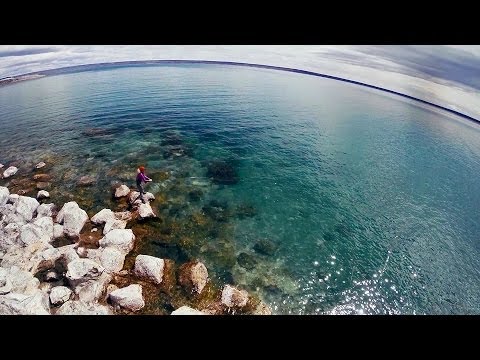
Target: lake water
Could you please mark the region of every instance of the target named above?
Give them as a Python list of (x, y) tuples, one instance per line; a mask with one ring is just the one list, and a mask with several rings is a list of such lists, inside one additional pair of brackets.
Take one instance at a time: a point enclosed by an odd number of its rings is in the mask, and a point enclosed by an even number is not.
[[(27, 181), (35, 164), (43, 160), (51, 179), (44, 185), (57, 205), (73, 198), (92, 216), (99, 209), (119, 206), (111, 197), (111, 188), (121, 182), (133, 187), (137, 167), (144, 164), (154, 181), (146, 186), (158, 198), (152, 204), (164, 223), (141, 245), (144, 253), (181, 260), (196, 258), (205, 262), (214, 283), (232, 282), (260, 296), (276, 314), (480, 314), (480, 126), (438, 109), (380, 91), (338, 81), (282, 71), (217, 65), (186, 64), (120, 68), (52, 76), (0, 88), (0, 164), (18, 163), (20, 170), (14, 178), (0, 181), (12, 189), (26, 188), (27, 195), (37, 194)], [(92, 187), (78, 187), (78, 179), (86, 174), (96, 180)]]

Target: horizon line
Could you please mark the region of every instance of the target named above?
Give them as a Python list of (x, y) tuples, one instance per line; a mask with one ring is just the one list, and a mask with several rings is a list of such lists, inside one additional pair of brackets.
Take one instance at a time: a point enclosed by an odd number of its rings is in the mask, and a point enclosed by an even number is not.
[[(62, 74), (55, 74), (55, 71), (64, 70), (77, 70), (71, 72), (82, 72), (82, 68), (93, 66), (112, 65), (123, 66), (139, 64), (155, 65), (165, 63), (203, 64), (239, 66), (261, 68), (296, 73), (313, 76), (326, 78), (345, 82), (378, 90), (386, 92), (420, 102), (440, 109), (454, 114), (474, 122), (480, 125), (480, 120), (474, 117), (438, 104), (409, 95), (397, 91), (358, 81), (340, 77), (312, 71), (293, 68), (270, 65), (250, 63), (226, 61), (206, 60), (195, 60), (165, 59), (163, 60), (138, 60), (111, 62), (95, 63), (68, 66), (52, 69), (38, 71), (17, 75), (7, 77), (0, 79), (0, 82), (5, 79), (12, 78), (17, 78), (30, 75), (36, 75), (53, 76)], [(26, 81), (36, 79), (26, 79)], [(15, 82), (5, 84), (14, 84)], [(84, 71), (89, 71), (89, 68)]]

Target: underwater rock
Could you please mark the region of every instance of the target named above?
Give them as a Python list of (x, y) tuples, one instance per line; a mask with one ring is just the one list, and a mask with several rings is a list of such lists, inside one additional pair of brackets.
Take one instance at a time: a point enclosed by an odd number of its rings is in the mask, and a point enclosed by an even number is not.
[(188, 306), (183, 306), (175, 310), (170, 314), (172, 315), (207, 315), (207, 314), (203, 312), (192, 308)]
[(207, 168), (207, 172), (206, 176), (213, 179), (213, 182), (217, 184), (222, 184), (227, 185), (236, 184), (238, 181), (238, 174), (236, 169), (232, 165), (225, 161), (213, 161), (208, 164)]
[(178, 134), (170, 134), (172, 135), (168, 135), (161, 141), (161, 145), (163, 146), (168, 145), (181, 145), (183, 142), (181, 138)]
[(248, 300), (248, 292), (244, 290), (239, 290), (233, 286), (226, 284), (222, 291), (221, 303), (230, 308), (234, 306), (238, 308), (243, 307), (247, 304)]
[(45, 165), (46, 167), (46, 163), (42, 161), (43, 162), (39, 162), (35, 167), (36, 169), (40, 169), (44, 167)]
[(70, 299), (72, 292), (70, 289), (64, 286), (56, 286), (58, 287), (53, 287), (50, 292), (50, 301), (53, 305), (57, 306), (62, 304), (66, 302)]
[(12, 176), (16, 174), (18, 172), (18, 168), (14, 166), (10, 166), (10, 167), (6, 169), (3, 173), (3, 178), (7, 178)]
[(235, 211), (236, 216), (241, 219), (242, 219), (255, 216), (256, 215), (256, 211), (254, 207), (251, 205), (245, 204), (242, 204), (238, 205)]
[(261, 254), (270, 256), (274, 255), (278, 248), (278, 245), (272, 241), (271, 241), (267, 239), (260, 239), (253, 247), (253, 249), (257, 252)]
[(36, 174), (33, 176), (33, 180), (38, 181), (47, 182), (51, 180), (51, 176), (47, 174), (41, 173), (43, 174)]
[(44, 190), (48, 188), (51, 184), (48, 182), (38, 182), (36, 185), (36, 189), (39, 190)]
[(78, 186), (90, 186), (94, 184), (96, 179), (92, 176), (88, 175), (83, 175), (85, 176), (81, 176), (77, 183)]
[(271, 309), (266, 304), (261, 301), (255, 308), (252, 312), (251, 314), (254, 315), (272, 315)]
[(44, 216), (53, 217), (55, 214), (56, 207), (55, 204), (51, 203), (47, 204), (41, 204), (37, 209), (37, 218), (44, 217)]
[(253, 256), (247, 253), (243, 252), (238, 255), (237, 260), (238, 264), (242, 267), (248, 270), (250, 270), (254, 269), (257, 264), (257, 262)]
[(228, 208), (226, 204), (222, 204), (215, 200), (212, 200), (206, 205), (202, 207), (202, 211), (203, 211), (205, 215), (209, 216), (212, 220), (220, 222), (227, 222), (230, 215)]
[(164, 270), (165, 266), (165, 261), (159, 258), (147, 255), (138, 255), (135, 260), (134, 274), (140, 278), (146, 279), (158, 285), (162, 283)]
[(70, 202), (64, 204), (64, 205), (57, 215), (56, 220), (59, 224), (63, 224), (64, 228), (64, 233), (71, 237), (78, 237), (80, 233), (88, 219), (87, 213), (82, 209), (79, 206), (74, 200)]
[(204, 288), (207, 282), (208, 278), (208, 273), (207, 269), (203, 263), (197, 261), (193, 261), (182, 265), (179, 269), (179, 283), (186, 288), (188, 292), (200, 294)]
[(204, 194), (202, 193), (204, 192), (198, 189), (194, 189), (196, 190), (193, 190), (188, 193), (189, 199), (191, 201), (199, 201)]
[(104, 269), (101, 265), (89, 259), (78, 259), (68, 263), (67, 268), (66, 278), (69, 280), (70, 284), (74, 287), (88, 280), (95, 279), (99, 277), (103, 273)]
[(0, 186), (0, 206), (6, 205), (9, 197), (10, 193), (7, 187)]
[(48, 192), (44, 190), (40, 190), (37, 194), (37, 200), (46, 199), (44, 198), (49, 198), (50, 196)]
[(137, 311), (143, 308), (145, 304), (142, 294), (142, 286), (138, 284), (134, 284), (112, 291), (109, 295), (109, 299), (115, 304), (132, 311)]
[(120, 185), (122, 186), (117, 187), (114, 194), (115, 198), (118, 198), (126, 196), (130, 193), (130, 191), (129, 187), (125, 185)]

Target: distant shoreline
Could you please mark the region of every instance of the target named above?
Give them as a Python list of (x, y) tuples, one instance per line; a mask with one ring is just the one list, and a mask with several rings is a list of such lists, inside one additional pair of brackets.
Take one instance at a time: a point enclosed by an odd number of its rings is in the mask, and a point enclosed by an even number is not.
[(141, 60), (137, 61), (129, 61), (113, 62), (90, 64), (72, 66), (29, 73), (0, 79), (0, 86), (7, 85), (22, 81), (31, 80), (47, 76), (98, 70), (100, 68), (118, 68), (132, 66), (153, 66), (163, 64), (200, 64), (225, 65), (249, 67), (283, 71), (308, 75), (332, 79), (366, 87), (386, 92), (420, 102), (448, 112), (469, 120), (474, 122), (480, 125), (480, 120), (455, 110), (412, 96), (392, 90), (377, 86), (349, 79), (300, 69), (268, 65), (248, 63), (223, 61), (199, 60)]

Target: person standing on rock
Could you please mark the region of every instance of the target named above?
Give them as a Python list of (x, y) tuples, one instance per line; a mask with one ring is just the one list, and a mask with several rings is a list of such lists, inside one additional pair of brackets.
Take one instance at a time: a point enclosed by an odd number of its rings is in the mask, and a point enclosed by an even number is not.
[(145, 201), (143, 197), (143, 194), (145, 194), (144, 187), (144, 183), (153, 181), (152, 180), (152, 179), (145, 175), (145, 168), (144, 166), (140, 166), (137, 170), (137, 174), (136, 181), (137, 188), (140, 194), (135, 201), (139, 198), (141, 199), (144, 204), (146, 202)]

